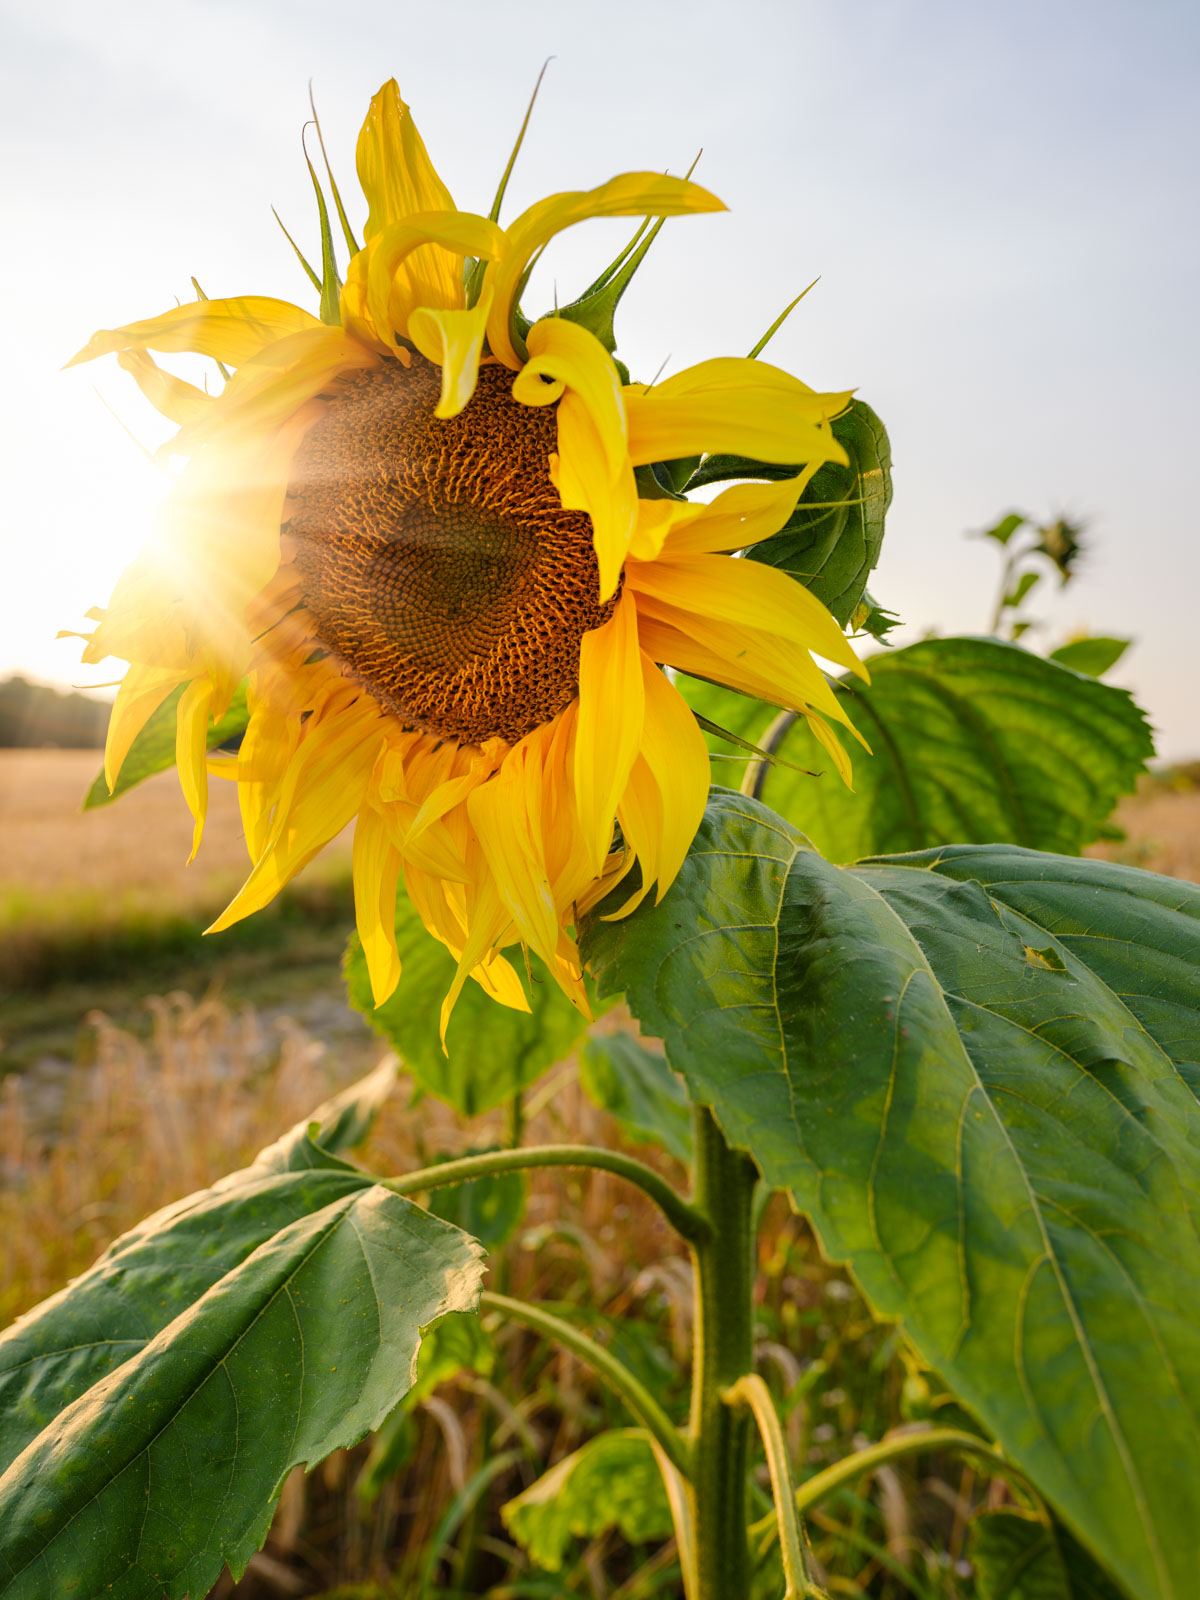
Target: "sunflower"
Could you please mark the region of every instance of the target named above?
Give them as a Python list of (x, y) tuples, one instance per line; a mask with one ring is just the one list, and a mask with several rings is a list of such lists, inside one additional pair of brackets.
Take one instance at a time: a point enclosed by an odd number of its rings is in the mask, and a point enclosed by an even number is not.
[[(179, 431), (164, 449), (179, 465), (162, 530), (120, 579), (87, 642), (83, 659), (129, 662), (112, 714), (104, 763), (110, 788), (144, 723), (176, 689), (178, 774), (200, 844), (210, 772), (236, 780), (252, 870), (211, 932), (259, 910), (352, 819), (355, 914), (377, 1004), (401, 977), (393, 924), (399, 890), (458, 963), (442, 1022), (468, 976), (505, 1005), (529, 1008), (521, 978), (503, 950), (535, 951), (573, 1002), (585, 1008), (575, 920), (638, 864), (620, 915), (672, 883), (697, 830), (710, 782), (705, 738), (667, 668), (732, 687), (803, 714), (845, 778), (849, 764), (827, 719), (846, 720), (810, 652), (863, 671), (829, 611), (784, 573), (736, 554), (781, 529), (820, 464), (847, 460), (829, 425), (850, 395), (818, 393), (760, 359), (710, 359), (653, 385), (629, 382), (606, 340), (566, 310), (528, 324), (517, 305), (536, 256), (559, 230), (589, 217), (660, 218), (725, 209), (694, 182), (641, 172), (535, 203), (510, 225), (454, 207), (393, 81), (374, 97), (357, 144), (357, 170), (370, 213), (359, 248), (332, 187), (351, 253), (345, 284), (337, 280), (324, 201), (321, 317), (274, 298), (199, 299), (142, 322), (97, 333), (74, 362), (112, 353)], [(664, 467), (712, 452), (733, 452), (792, 468), (780, 481), (740, 483), (701, 505), (663, 491)], [(236, 756), (209, 756), (207, 735), (244, 679), (250, 718)], [(159, 367), (149, 351), (212, 357), (225, 381), (212, 395)]]

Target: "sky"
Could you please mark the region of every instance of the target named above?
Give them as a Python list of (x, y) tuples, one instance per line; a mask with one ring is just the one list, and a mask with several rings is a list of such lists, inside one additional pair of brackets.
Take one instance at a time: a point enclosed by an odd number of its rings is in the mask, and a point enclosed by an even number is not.
[[(895, 500), (873, 594), (906, 621), (902, 639), (986, 630), (1000, 568), (995, 546), (963, 536), (1015, 508), (1044, 521), (1063, 512), (1091, 519), (1089, 561), (1064, 595), (1047, 581), (1034, 599), (1046, 626), (1029, 640), (1044, 649), (1081, 630), (1136, 637), (1112, 680), (1132, 689), (1156, 726), (1165, 759), (1200, 757), (1200, 699), (1191, 633), (1200, 569), (1190, 483), (1200, 371), (1195, 294), (1200, 256), (1200, 6), (1168, 0), (1009, 0), (858, 0), (852, 7), (792, 0), (458, 3), (357, 0), (352, 9), (304, 0), (87, 0), (0, 0), (0, 198), (10, 241), (0, 260), (6, 327), (0, 396), (4, 582), (0, 587), (0, 670), (87, 688), (119, 678), (120, 663), (80, 666), (78, 640), (55, 640), (58, 629), (82, 628), (148, 533), (169, 480), (148, 455), (170, 432), (111, 359), (65, 373), (59, 368), (92, 334), (188, 300), (192, 273), (210, 296), (263, 292), (309, 304), (312, 295), (269, 209), (313, 247), (313, 203), (299, 143), (311, 77), (333, 166), (350, 198), (355, 138), (371, 93), (395, 75), (442, 176), (462, 208), (486, 211), (543, 59), (552, 57), (502, 221), (547, 192), (590, 187), (623, 170), (687, 170), (725, 201), (730, 212), (668, 223), (620, 310), (621, 355), (643, 379), (714, 355), (744, 354), (799, 289), (820, 280), (772, 343), (769, 357), (819, 389), (856, 388), (888, 425), (895, 459)], [(546, 255), (524, 304), (532, 312), (573, 297), (626, 240), (629, 223), (592, 221), (561, 237)]]

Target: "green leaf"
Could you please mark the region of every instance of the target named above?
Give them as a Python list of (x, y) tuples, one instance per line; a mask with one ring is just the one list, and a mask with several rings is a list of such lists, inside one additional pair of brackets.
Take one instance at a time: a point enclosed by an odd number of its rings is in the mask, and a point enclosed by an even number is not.
[(977, 536), (992, 539), (1005, 547), (1016, 532), (1030, 520), (1025, 515), (1013, 512), (1003, 517), (992, 527), (981, 531)]
[(281, 1229), (339, 1199), (371, 1186), (372, 1178), (337, 1158), (333, 1151), (360, 1142), (396, 1074), (396, 1063), (390, 1059), (258, 1154), (253, 1163), (203, 1190), (168, 1205), (116, 1240), (83, 1275), (0, 1334), (0, 1473), (69, 1404), (141, 1350), (147, 1342)]
[(1064, 1529), (1013, 1509), (983, 1512), (970, 1519), (967, 1550), (976, 1579), (976, 1600), (1122, 1600), (1120, 1592)]
[(427, 1092), (445, 1101), (465, 1116), (474, 1116), (507, 1102), (575, 1048), (588, 1025), (544, 971), (535, 965), (529, 1014), (498, 1005), (477, 983), (468, 980), (455, 1007), (447, 1033), (448, 1056), (443, 1052), (439, 1030), (440, 1007), (457, 968), (449, 952), (428, 934), (403, 893), (397, 904), (397, 942), (403, 969), (398, 988), (382, 1007), (375, 1007), (361, 946), (356, 936), (351, 939), (342, 965), (349, 1001), (400, 1055), (404, 1067)]
[[(265, 1537), (284, 1478), (295, 1465), (315, 1463), (379, 1426), (412, 1384), (421, 1328), (446, 1312), (475, 1305), (482, 1269), (479, 1245), (362, 1173), (278, 1175), (261, 1181), (269, 1190), (307, 1185), (312, 1209), (269, 1236), (145, 1345), (63, 1410), (0, 1477), (0, 1590), (7, 1600), (40, 1600), (48, 1594), (109, 1594), (120, 1600), (178, 1600), (207, 1592), (227, 1562), (237, 1577)], [(195, 1250), (220, 1249), (227, 1231), (241, 1229), (255, 1197), (245, 1185), (230, 1193), (208, 1217), (211, 1238), (188, 1231)], [(148, 1277), (166, 1292), (184, 1267), (177, 1239), (157, 1240), (166, 1247), (156, 1262), (153, 1237), (143, 1241), (141, 1278), (130, 1287), (145, 1299)]]
[(1131, 643), (1130, 639), (1105, 636), (1093, 636), (1073, 640), (1048, 653), (1049, 658), (1076, 672), (1097, 678), (1103, 677), (1121, 658)]
[[(1128, 693), (995, 639), (931, 639), (869, 660), (871, 684), (838, 682), (847, 710), (873, 750), (854, 752), (854, 792), (846, 791), (805, 725), (797, 723), (778, 746), (778, 755), (823, 774), (815, 780), (778, 765), (768, 772), (761, 792), (765, 801), (805, 832), (824, 855), (843, 862), (868, 854), (923, 848), (949, 842), (1005, 842), (1074, 854), (1095, 838), (1122, 793), (1130, 792), (1154, 749), (1148, 723)], [(709, 688), (697, 694), (685, 684), (690, 702), (712, 717), (749, 716), (744, 698)], [(732, 764), (720, 762), (717, 781), (727, 781)], [(773, 709), (761, 706), (759, 717), (771, 718)], [(766, 728), (761, 721), (754, 730), (761, 740)]]
[(682, 1084), (661, 1053), (650, 1050), (631, 1034), (621, 1031), (589, 1036), (580, 1057), (580, 1084), (595, 1104), (616, 1118), (636, 1142), (655, 1141), (681, 1162), (689, 1163), (692, 1155), (691, 1106)]
[(1020, 606), (1024, 599), (1041, 580), (1041, 573), (1034, 571), (1027, 571), (1021, 575), (1012, 589), (1003, 596), (1001, 604), (1005, 608), (1014, 609)]
[[(84, 811), (110, 803), (143, 780), (174, 766), (176, 761), (176, 710), (183, 691), (182, 686), (170, 695), (152, 715), (134, 741), (118, 776), (114, 791), (110, 794), (102, 770), (93, 782), (83, 803)], [(249, 719), (245, 687), (243, 683), (235, 691), (227, 713), (208, 730), (207, 749), (214, 750), (243, 734)]]
[[(784, 529), (747, 552), (748, 558), (786, 570), (821, 600), (844, 627), (850, 623), (863, 597), (870, 572), (877, 563), (883, 539), (885, 516), (892, 497), (890, 444), (882, 422), (866, 403), (856, 400), (832, 424), (832, 432), (849, 454), (849, 467), (829, 463), (818, 469)], [(690, 489), (731, 478), (757, 477), (775, 479), (795, 474), (797, 467), (774, 467), (736, 456), (709, 457), (687, 485)]]
[[(435, 1189), (429, 1197), (429, 1210), (480, 1240), (489, 1251), (497, 1249), (510, 1239), (523, 1220), (526, 1198), (525, 1176), (519, 1172), (497, 1174)], [(484, 1147), (472, 1147), (458, 1153), (465, 1156), (484, 1153), (499, 1147), (492, 1145)], [(446, 1156), (438, 1159), (450, 1160), (457, 1157)]]
[(1198, 1569), (1194, 1496), (1200, 1465), (1200, 887), (1106, 863), (996, 846), (955, 846), (837, 869), (796, 831), (753, 800), (716, 792), (684, 868), (661, 904), (618, 923), (591, 922), (584, 949), (605, 993), (622, 990), (643, 1028), (662, 1037), (694, 1100), (710, 1105), (730, 1142), (752, 1153), (772, 1187), (789, 1189), (832, 1260), (848, 1262), (879, 1315), (900, 1319), (909, 1338), (1101, 1560), (1142, 1600), (1186, 1600)]
[(556, 1465), (528, 1489), (502, 1507), (501, 1514), (507, 1529), (538, 1565), (550, 1571), (560, 1571), (573, 1539), (588, 1539), (614, 1528), (632, 1545), (667, 1540), (673, 1531), (670, 1508), (648, 1437), (642, 1430), (626, 1429), (602, 1433)]

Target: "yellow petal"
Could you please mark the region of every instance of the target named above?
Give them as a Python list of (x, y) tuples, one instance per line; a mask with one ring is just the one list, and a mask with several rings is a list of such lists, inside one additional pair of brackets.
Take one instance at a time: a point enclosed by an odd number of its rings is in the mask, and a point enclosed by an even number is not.
[[(389, 80), (372, 99), (357, 145), (357, 173), (370, 210), (363, 234), (368, 245), (387, 228), (424, 212), (453, 212), (456, 208), (448, 190), (437, 175), (413, 121), (409, 107), (402, 100), (395, 80)], [(440, 308), (461, 304), (461, 277), (456, 254), (432, 244), (410, 266), (411, 275), (420, 303)]]
[(401, 862), (399, 853), (392, 842), (388, 824), (375, 806), (368, 802), (360, 810), (355, 826), (353, 846), (353, 875), (356, 922), (376, 1006), (381, 1005), (393, 992), (400, 977), (401, 965), (395, 937), (396, 901)]
[(636, 608), (631, 596), (623, 594), (612, 617), (600, 628), (584, 634), (581, 645), (579, 702), (575, 748), (575, 796), (583, 844), (593, 876), (600, 874), (611, 845), (613, 822), (642, 738), (645, 700)]
[(71, 366), (109, 353), (127, 349), (153, 349), (162, 352), (191, 352), (212, 358), (231, 366), (239, 366), (281, 338), (322, 326), (317, 318), (290, 303), (267, 297), (249, 296), (218, 300), (204, 300), (177, 306), (156, 317), (98, 333), (66, 365)]
[(636, 465), (708, 452), (728, 452), (776, 463), (848, 462), (845, 452), (827, 424), (848, 405), (852, 393), (818, 394), (787, 373), (760, 361), (722, 357), (693, 367), (655, 386), (631, 385), (625, 389), (631, 458)]
[(628, 552), (636, 560), (653, 561), (663, 554), (725, 553), (745, 549), (781, 530), (820, 464), (816, 462), (799, 474), (777, 482), (737, 484), (721, 493), (709, 504), (681, 503), (664, 500), (641, 500), (638, 504), (638, 524)]
[(541, 769), (536, 750), (524, 741), (511, 752), (495, 777), (472, 794), (467, 802), (468, 812), (501, 900), (520, 935), (548, 964), (553, 962), (559, 936), (559, 919), (546, 867), (541, 832)]
[(470, 309), (436, 310), (422, 307), (413, 311), (408, 318), (408, 336), (426, 359), (442, 368), (442, 389), (434, 415), (443, 419), (455, 416), (463, 410), (473, 395), (478, 377), (479, 363), (491, 299), (491, 291), (486, 289), (478, 305)]
[(645, 694), (645, 728), (641, 752), (661, 795), (661, 835), (658, 843), (656, 904), (660, 901), (678, 873), (702, 820), (709, 790), (711, 771), (707, 745), (688, 703), (648, 656), (643, 655)]
[(161, 414), (180, 425), (196, 420), (204, 414), (215, 398), (197, 387), (163, 370), (143, 349), (129, 349), (121, 352), (118, 358), (120, 366), (133, 376), (142, 392)]
[(593, 190), (562, 193), (546, 198), (528, 209), (506, 230), (506, 246), (502, 260), (488, 267), (485, 280), (495, 291), (495, 301), (487, 329), (491, 353), (510, 367), (518, 368), (523, 364), (511, 340), (510, 324), (514, 301), (520, 292), (522, 279), (534, 254), (556, 234), (575, 223), (594, 217), (639, 216), (669, 216), (726, 209), (720, 201), (697, 185), (682, 180), (649, 173), (630, 173), (615, 178)]
[(402, 99), (395, 79), (389, 79), (372, 99), (358, 139), (356, 158), (358, 177), (370, 210), (363, 236), (369, 239), (393, 223), (399, 222), (418, 212), (456, 210), (452, 197), (433, 167), (406, 103)]
[(359, 700), (349, 712), (315, 728), (307, 725), (304, 741), (290, 763), (282, 782), (268, 844), (240, 891), (207, 932), (219, 931), (268, 904), (285, 884), (349, 823), (361, 806), (377, 753), (381, 734), (379, 714)]
[(199, 419), (186, 426), (162, 448), (161, 455), (193, 455), (216, 436), (238, 430), (243, 448), (253, 449), (250, 430), (266, 435), (294, 416), (341, 374), (368, 369), (379, 364), (379, 355), (340, 328), (320, 325), (279, 342), (242, 366)]
[(200, 678), (189, 684), (180, 700), (177, 712), (176, 762), (182, 792), (194, 820), (193, 840), (189, 863), (194, 859), (201, 839), (207, 810), (207, 738), (214, 687), (208, 678)]
[(557, 463), (553, 475), (564, 509), (585, 511), (592, 521), (594, 542), (600, 573), (600, 600), (607, 600), (615, 592), (623, 563), (637, 523), (638, 505), (636, 485), (628, 455), (626, 417), (619, 374), (608, 353), (591, 332), (562, 318), (544, 318), (528, 334), (529, 359), (514, 381), (513, 396), (528, 406), (557, 402)]
[(134, 741), (152, 715), (181, 682), (184, 675), (177, 671), (135, 663), (130, 665), (121, 684), (112, 709), (107, 732), (104, 762), (105, 779), (110, 793), (114, 790), (119, 772)]
[(692, 615), (645, 596), (638, 596), (639, 630), (645, 651), (656, 660), (690, 674), (724, 684), (776, 705), (802, 712), (812, 705), (849, 726), (849, 721), (832, 689), (807, 652), (775, 636)]
[(639, 755), (630, 771), (629, 779), (618, 809), (618, 815), (623, 835), (637, 861), (640, 871), (640, 885), (616, 910), (605, 914), (602, 920), (611, 921), (620, 920), (631, 914), (650, 892), (660, 874), (660, 850), (664, 824), (662, 796), (644, 755)]
[[(462, 260), (469, 255), (491, 260), (502, 247), (503, 234), (496, 224), (473, 213), (444, 212), (423, 214), (391, 225), (371, 241), (367, 282), (367, 310), (374, 328), (390, 347), (397, 337), (412, 338), (409, 327), (411, 315), (419, 306), (434, 310), (462, 309), (464, 305)], [(448, 253), (454, 262), (449, 293), (439, 296), (438, 286), (429, 277), (428, 266), (436, 253)]]
[(712, 554), (666, 554), (656, 562), (630, 562), (626, 584), (636, 591), (698, 616), (778, 635), (851, 670), (864, 679), (870, 677), (828, 609), (806, 587), (781, 570), (759, 562)]

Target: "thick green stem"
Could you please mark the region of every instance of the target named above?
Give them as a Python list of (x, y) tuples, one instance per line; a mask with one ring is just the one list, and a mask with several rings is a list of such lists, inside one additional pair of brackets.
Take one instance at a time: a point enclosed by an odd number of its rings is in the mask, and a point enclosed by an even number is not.
[(607, 1171), (640, 1187), (657, 1205), (677, 1232), (688, 1242), (701, 1238), (709, 1227), (701, 1211), (680, 1196), (666, 1179), (640, 1161), (620, 1153), (590, 1146), (566, 1144), (522, 1147), (488, 1152), (442, 1163), (385, 1180), (389, 1188), (401, 1195), (409, 1195), (504, 1172), (545, 1167), (594, 1168)]
[(752, 1418), (746, 1409), (729, 1407), (721, 1394), (752, 1370), (755, 1251), (751, 1220), (757, 1170), (749, 1158), (728, 1146), (709, 1110), (695, 1108), (695, 1204), (711, 1226), (708, 1236), (693, 1242), (696, 1294), (691, 1428), (696, 1548), (696, 1594), (688, 1600), (744, 1600), (750, 1589), (751, 1567), (747, 1530), (747, 1470)]
[(625, 1402), (662, 1448), (669, 1461), (686, 1477), (692, 1468), (688, 1443), (658, 1402), (635, 1376), (605, 1348), (563, 1319), (537, 1305), (485, 1291), (480, 1296), (480, 1311), (490, 1310), (522, 1324), (556, 1342), (589, 1365)]

